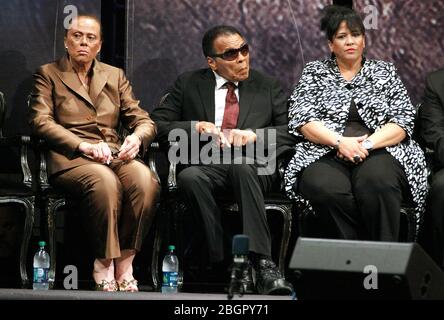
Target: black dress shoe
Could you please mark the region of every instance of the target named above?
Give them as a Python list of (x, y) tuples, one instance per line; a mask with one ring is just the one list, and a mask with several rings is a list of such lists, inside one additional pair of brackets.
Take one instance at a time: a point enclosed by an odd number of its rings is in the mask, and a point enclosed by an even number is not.
[(280, 272), (274, 262), (268, 259), (262, 259), (257, 262), (256, 268), (256, 287), (258, 292), (262, 294), (269, 295), (291, 295), (293, 292), (293, 288), (292, 284), (285, 280), (280, 273)]

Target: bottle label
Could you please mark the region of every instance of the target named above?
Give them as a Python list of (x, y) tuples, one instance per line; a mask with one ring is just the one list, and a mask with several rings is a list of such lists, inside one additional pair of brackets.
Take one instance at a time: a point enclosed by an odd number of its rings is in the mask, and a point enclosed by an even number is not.
[(177, 284), (178, 278), (178, 272), (163, 272), (163, 284), (161, 284), (165, 287), (177, 287), (178, 283)]
[(33, 278), (33, 282), (36, 283), (46, 283), (48, 282), (48, 278), (49, 268), (34, 268)]

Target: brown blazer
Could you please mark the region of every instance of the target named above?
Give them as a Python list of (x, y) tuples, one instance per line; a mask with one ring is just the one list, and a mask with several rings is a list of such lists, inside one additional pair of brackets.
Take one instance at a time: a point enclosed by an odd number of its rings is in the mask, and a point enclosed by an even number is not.
[(63, 58), (55, 62), (41, 66), (34, 75), (34, 85), (31, 96), (30, 124), (35, 134), (47, 140), (52, 150), (48, 153), (48, 170), (51, 175), (57, 172), (93, 162), (82, 155), (76, 150), (82, 141), (96, 143), (101, 140), (105, 141), (113, 151), (117, 151), (123, 142), (117, 132), (120, 121), (131, 132), (139, 135), (142, 139), (142, 155), (146, 150), (156, 134), (156, 127), (146, 111), (139, 107), (139, 101), (135, 100), (130, 83), (126, 78), (122, 70), (94, 60), (89, 94), (84, 88), (67, 57)]

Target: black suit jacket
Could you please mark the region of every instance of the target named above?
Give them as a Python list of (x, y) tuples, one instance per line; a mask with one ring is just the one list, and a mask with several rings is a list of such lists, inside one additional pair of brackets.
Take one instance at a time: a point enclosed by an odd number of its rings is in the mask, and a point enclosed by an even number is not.
[(428, 148), (434, 149), (434, 159), (435, 169), (439, 169), (444, 167), (444, 69), (442, 69), (429, 74), (426, 79), (426, 86), (423, 101), (419, 111), (420, 121), (420, 136), (423, 140)]
[[(249, 79), (239, 83), (239, 116), (237, 129), (265, 129), (265, 146), (267, 147), (268, 130), (276, 129), (276, 157), (278, 158), (282, 155), (293, 150), (292, 146), (296, 143), (296, 138), (288, 133), (288, 116), (287, 99), (278, 81), (255, 70), (250, 69)], [(152, 111), (151, 116), (158, 126), (158, 141), (163, 142), (168, 141), (168, 134), (172, 129), (181, 128), (187, 131), (189, 138), (191, 134), (191, 121), (202, 121), (215, 122), (215, 91), (216, 81), (212, 70), (208, 68), (185, 73), (179, 76), (166, 99)]]

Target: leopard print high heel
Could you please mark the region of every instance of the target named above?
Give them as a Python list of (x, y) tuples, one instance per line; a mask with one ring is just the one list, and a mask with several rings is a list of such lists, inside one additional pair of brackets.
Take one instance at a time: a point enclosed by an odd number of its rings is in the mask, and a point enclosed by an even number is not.
[(116, 281), (114, 280), (108, 281), (104, 279), (99, 283), (95, 283), (95, 290), (98, 291), (109, 292), (113, 292), (118, 291), (119, 288)]
[(117, 283), (118, 285), (118, 290), (124, 292), (138, 292), (138, 282), (137, 280), (133, 278), (132, 280), (128, 280), (124, 279), (121, 283)]

